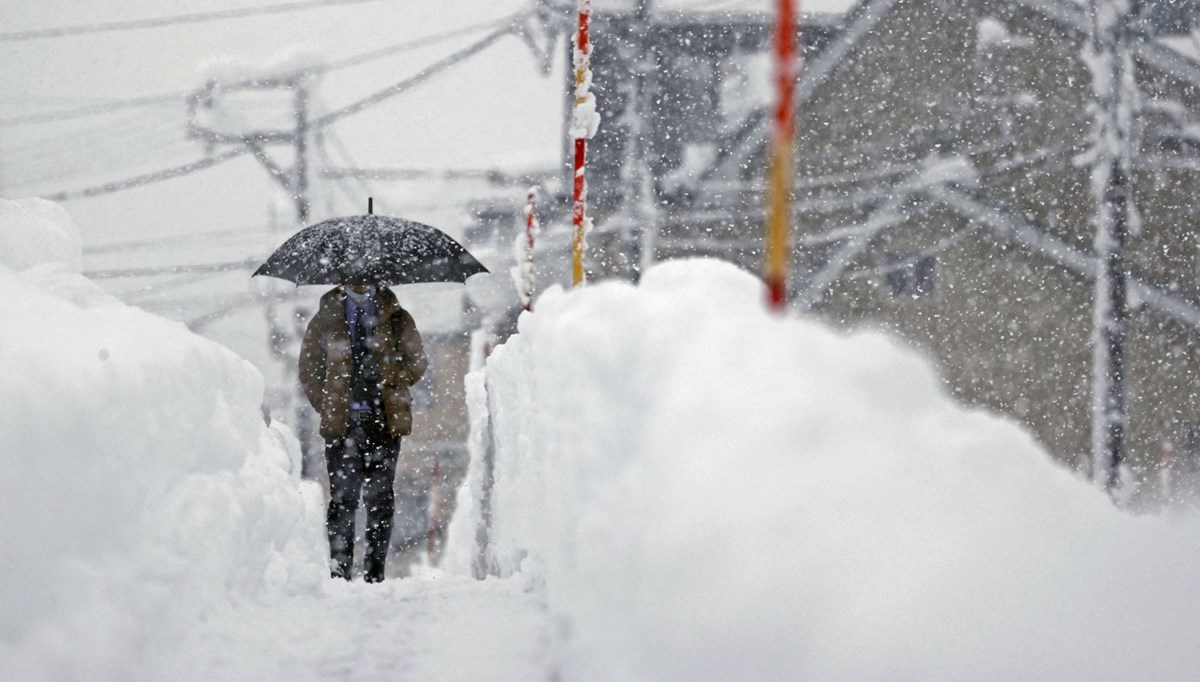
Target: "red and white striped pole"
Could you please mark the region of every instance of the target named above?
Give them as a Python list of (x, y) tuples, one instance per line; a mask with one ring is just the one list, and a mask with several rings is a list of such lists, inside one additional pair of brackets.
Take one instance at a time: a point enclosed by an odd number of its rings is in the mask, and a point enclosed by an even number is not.
[(775, 311), (783, 311), (786, 303), (787, 279), (789, 255), (790, 196), (793, 170), (794, 108), (795, 85), (799, 69), (796, 48), (797, 16), (794, 0), (778, 0), (775, 37), (775, 66), (776, 102), (774, 112), (774, 134), (769, 176), (769, 199), (767, 214), (765, 277), (768, 288), (768, 306)]
[(533, 269), (535, 238), (538, 226), (536, 217), (537, 187), (532, 187), (528, 190), (527, 203), (525, 209), (524, 256), (521, 266), (521, 286), (520, 295), (524, 310), (531, 310), (534, 286), (534, 273)]
[(589, 37), (591, 9), (591, 0), (578, 0), (578, 28), (574, 40), (573, 63), (575, 70), (575, 104), (569, 133), (574, 140), (574, 161), (572, 221), (573, 225), (572, 272), (572, 282), (575, 287), (584, 283), (584, 260), (585, 238), (591, 226), (586, 213), (587, 188), (586, 183), (586, 141), (594, 136), (599, 122), (594, 96), (590, 91), (592, 76), (590, 68), (591, 45)]

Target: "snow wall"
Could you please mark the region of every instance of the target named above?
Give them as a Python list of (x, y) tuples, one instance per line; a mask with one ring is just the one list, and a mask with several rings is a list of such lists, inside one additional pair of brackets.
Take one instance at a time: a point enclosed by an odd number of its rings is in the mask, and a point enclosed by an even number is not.
[(299, 446), (284, 426), (267, 427), (262, 412), (263, 379), (257, 370), (225, 348), (196, 336), (183, 326), (120, 303), (79, 274), (80, 238), (67, 213), (53, 203), (36, 200), (0, 201), (0, 509), (0, 557), (0, 667), (6, 680), (104, 680), (163, 679), (137, 670), (142, 657), (186, 636), (186, 628), (217, 604), (276, 591), (312, 590), (328, 579), (324, 559), (322, 498), (317, 485), (299, 482)]
[[(500, 575), (523, 574), (562, 624), (564, 680), (1185, 680), (1200, 670), (1200, 537), (1194, 519), (1137, 518), (1115, 510), (1102, 493), (1055, 465), (1020, 427), (993, 416), (957, 406), (946, 396), (929, 362), (880, 333), (837, 334), (813, 322), (767, 314), (757, 278), (713, 260), (663, 263), (647, 273), (639, 287), (609, 282), (568, 293), (551, 289), (520, 320), (519, 333), (492, 353), (485, 370), (467, 379), (473, 419), (483, 425), (490, 402), (495, 452), (495, 479), (488, 563)], [(445, 561), (453, 571), (471, 572), (480, 513), (481, 441), (477, 434), (471, 473), (461, 492)]]

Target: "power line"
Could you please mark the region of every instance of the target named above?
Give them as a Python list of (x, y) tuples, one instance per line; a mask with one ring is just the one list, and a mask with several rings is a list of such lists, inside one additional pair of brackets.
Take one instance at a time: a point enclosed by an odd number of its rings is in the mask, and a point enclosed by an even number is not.
[(26, 133), (18, 135), (14, 134), (3, 151), (7, 155), (34, 155), (46, 152), (47, 148), (56, 145), (66, 148), (75, 149), (82, 139), (112, 139), (114, 135), (124, 135), (149, 128), (161, 129), (171, 125), (183, 133), (184, 127), (177, 112), (161, 111), (156, 112), (145, 112), (112, 120), (102, 126), (72, 127), (68, 130), (64, 127), (56, 127), (52, 133), (48, 131), (42, 134)]
[(321, 68), (321, 71), (331, 71), (350, 67), (389, 56), (399, 53), (432, 45), (486, 28), (489, 28), (503, 24), (509, 24), (526, 13), (521, 11), (499, 19), (477, 23), (465, 27), (423, 37), (336, 60), (329, 62)]
[(273, 294), (259, 295), (243, 295), (239, 297), (231, 297), (227, 299), (217, 308), (199, 316), (194, 317), (186, 321), (185, 325), (191, 330), (198, 333), (211, 324), (231, 316), (244, 309), (272, 301), (279, 302), (289, 299), (294, 295), (294, 290), (287, 290)]
[[(404, 92), (479, 52), (514, 31), (514, 27), (510, 25), (492, 32), (483, 38), (448, 56), (410, 77), (342, 108), (311, 121), (307, 126), (310, 131), (328, 126), (343, 118), (354, 114)], [(180, 166), (147, 173), (130, 178), (74, 191), (67, 191), (48, 195), (44, 198), (54, 201), (64, 201), (112, 193), (189, 174), (211, 167), (252, 151), (252, 145), (243, 145), (209, 157)]]
[(126, 303), (140, 307), (149, 307), (168, 304), (161, 299), (152, 298), (162, 293), (201, 283), (226, 273), (220, 272), (204, 272), (202, 273), (184, 273), (166, 281), (161, 278), (155, 278), (140, 286), (111, 293)]
[[(27, 114), (0, 118), (0, 128), (30, 124), (61, 121), (111, 113), (131, 108), (144, 108), (158, 105), (182, 103), (190, 93), (189, 91), (177, 91), (114, 101), (95, 103), (65, 110)], [(507, 23), (511, 26), (525, 12), (518, 12), (500, 19), (478, 23), (465, 27), (426, 36), (331, 61), (316, 70), (321, 73), (348, 68), (404, 52), (429, 46), (483, 29)], [(230, 88), (248, 84), (248, 82), (230, 83)]]
[(190, 174), (219, 164), (250, 152), (249, 147), (237, 147), (213, 156), (179, 166), (152, 172), (126, 179), (74, 191), (66, 191), (48, 195), (46, 199), (59, 202), (107, 194)]
[[(325, 132), (320, 139), (320, 143), (316, 145), (317, 152), (323, 164), (321, 175), (330, 178), (329, 171), (333, 166), (333, 162), (324, 143), (333, 137), (334, 128), (321, 129)], [(333, 177), (334, 184), (350, 202), (350, 205), (361, 204), (361, 196), (356, 195), (346, 179)], [(362, 196), (370, 196), (374, 194), (367, 186), (365, 182), (360, 179), (358, 183), (363, 193)]]
[[(52, 154), (31, 163), (21, 164), (19, 176), (13, 178), (14, 184), (24, 186), (42, 185), (47, 182), (68, 179), (75, 185), (94, 183), (105, 185), (113, 183), (112, 177), (114, 173), (128, 174), (133, 181), (145, 174), (168, 173), (176, 171), (180, 165), (188, 167), (205, 159), (198, 160), (194, 142), (180, 139), (167, 131), (156, 135), (150, 134), (146, 140), (131, 140), (123, 145), (81, 146), (79, 152), (64, 151), (58, 154)], [(164, 170), (157, 170), (165, 164), (170, 166)], [(50, 186), (46, 191), (57, 189)]]
[(83, 131), (29, 145), (24, 148), (3, 151), (15, 176), (25, 183), (33, 182), (49, 173), (54, 177), (85, 174), (95, 170), (111, 170), (116, 162), (135, 171), (137, 164), (129, 164), (131, 160), (163, 162), (165, 155), (187, 150), (187, 157), (195, 157), (195, 142), (186, 138), (178, 121), (172, 121), (140, 128), (127, 126), (115, 127), (103, 137), (96, 137)]
[(349, 116), (418, 85), (448, 68), (486, 48), (508, 34), (513, 33), (515, 29), (510, 25), (492, 32), (483, 38), (439, 61), (413, 76), (315, 120), (310, 125), (315, 128), (329, 125), (344, 117)]
[[(62, 165), (58, 171), (44, 170), (35, 175), (24, 175), (5, 184), (10, 188), (18, 188), (27, 193), (41, 194), (54, 188), (45, 187), (50, 184), (59, 185), (68, 181), (78, 184), (85, 182), (101, 182), (108, 174), (104, 172), (106, 168), (98, 164), (93, 164), (80, 168)], [(169, 150), (167, 154), (150, 150), (137, 157), (130, 157), (134, 161), (132, 171), (144, 170), (148, 166), (147, 160), (152, 158), (158, 163), (162, 163), (165, 159), (183, 159), (182, 154)], [(187, 150), (187, 157), (194, 157), (194, 150)]]
[(167, 274), (206, 273), (215, 273), (226, 272), (255, 267), (262, 262), (258, 259), (249, 259), (240, 261), (191, 265), (183, 265), (123, 268), (85, 271), (81, 273), (90, 279), (110, 279), (155, 276)]
[(262, 5), (225, 10), (179, 15), (175, 15), (102, 23), (97, 23), (13, 32), (0, 33), (0, 41), (23, 41), (37, 39), (66, 37), (87, 34), (154, 28), (191, 23), (196, 23), (295, 12), (334, 6), (377, 2), (381, 0), (307, 0), (273, 5)]
[(115, 112), (130, 108), (137, 108), (146, 107), (168, 103), (182, 103), (184, 97), (189, 93), (180, 91), (87, 105), (67, 110), (44, 112), (0, 118), (0, 126), (8, 127), (33, 123), (39, 123), (61, 121)]
[(273, 231), (262, 225), (250, 225), (246, 226), (177, 235), (113, 242), (85, 247), (82, 252), (85, 257), (109, 253), (126, 251), (168, 245), (177, 245), (184, 242), (193, 241), (202, 241), (229, 236), (242, 237), (250, 235), (271, 235)]
[(339, 167), (326, 169), (321, 175), (335, 179), (341, 178), (406, 181), (415, 180), (484, 180), (491, 184), (506, 185), (519, 185), (544, 184), (560, 175), (558, 170), (545, 171), (513, 172), (496, 169), (443, 169)]

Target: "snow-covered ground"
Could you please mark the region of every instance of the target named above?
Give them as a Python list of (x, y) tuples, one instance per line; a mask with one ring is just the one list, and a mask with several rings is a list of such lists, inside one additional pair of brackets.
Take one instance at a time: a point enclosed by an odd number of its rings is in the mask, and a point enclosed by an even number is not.
[[(1189, 680), (1199, 668), (1200, 537), (1194, 519), (1137, 518), (1116, 510), (1104, 495), (1054, 464), (1025, 431), (996, 417), (952, 404), (927, 361), (880, 333), (841, 335), (808, 321), (778, 318), (765, 312), (760, 281), (726, 263), (694, 261), (666, 263), (648, 271), (639, 287), (609, 282), (570, 292), (550, 290), (520, 322), (520, 334), (494, 351), (484, 372), (472, 375), (472, 411), (479, 425), (489, 403), (496, 452), (488, 564), (500, 575), (517, 575), (544, 591), (550, 612), (565, 625), (563, 678), (574, 680)], [(477, 456), (451, 532), (450, 568), (465, 573), (473, 569), (483, 473)]]
[(496, 476), (486, 564), (497, 576), (475, 581), (485, 428), (476, 429), (472, 474), (461, 492), (443, 567), (377, 586), (328, 580), (320, 489), (299, 479), (296, 446), (286, 426), (262, 420), (263, 377), (241, 357), (175, 323), (125, 305), (79, 275), (79, 238), (68, 216), (53, 203), (0, 201), (0, 525), (5, 539), (0, 586), (0, 667), (6, 679), (39, 680), (871, 680), (1192, 679), (1199, 664), (1200, 537), (1193, 518), (1132, 517), (1115, 509), (1102, 494), (1056, 466), (1016, 425), (953, 405), (927, 362), (881, 334), (840, 335), (806, 321), (767, 314), (757, 278), (712, 260), (655, 266), (637, 287), (617, 282), (546, 292), (468, 386), (477, 427), (491, 419)]
[(331, 680), (452, 682), (475, 681), (535, 682), (553, 680), (555, 658), (544, 607), (518, 580), (457, 578), (433, 572), (419, 572), (415, 577), (375, 585), (327, 581), (323, 589), (306, 593), (224, 605), (197, 623), (185, 638), (165, 649), (153, 651), (139, 670), (149, 680), (322, 682)]

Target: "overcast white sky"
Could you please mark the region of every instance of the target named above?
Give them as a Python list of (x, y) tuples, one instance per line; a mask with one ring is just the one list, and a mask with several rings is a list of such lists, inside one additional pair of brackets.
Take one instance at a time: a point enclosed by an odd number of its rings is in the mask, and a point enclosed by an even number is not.
[[(433, 2), (383, 0), (301, 12), (137, 30), (24, 41), (0, 41), (0, 116), (185, 90), (195, 85), (199, 66), (218, 57), (265, 61), (295, 47), (334, 59), (499, 18), (529, 6), (532, 0), (441, 0)], [(464, 168), (554, 163), (560, 148), (562, 80), (540, 76), (530, 49), (511, 36), (480, 55), (419, 88), (336, 124), (336, 131), (357, 162), (362, 166)], [(201, 157), (201, 146), (182, 137), (186, 111), (182, 103), (63, 123), (0, 128), (0, 178), (8, 187), (24, 166), (53, 167), (63, 176), (32, 187), (1, 190), (6, 196), (74, 189)], [(255, 161), (245, 158), (208, 171), (107, 197), (71, 201), (66, 205), (84, 230), (85, 244), (178, 231), (200, 231), (265, 222), (273, 186)], [(278, 0), (191, 0), (167, 3), (154, 0), (0, 0), (4, 32), (282, 3)], [(322, 80), (318, 94), (325, 107), (336, 108), (400, 80), (480, 36), (483, 32), (338, 72)], [(69, 172), (82, 165), (99, 170)]]

